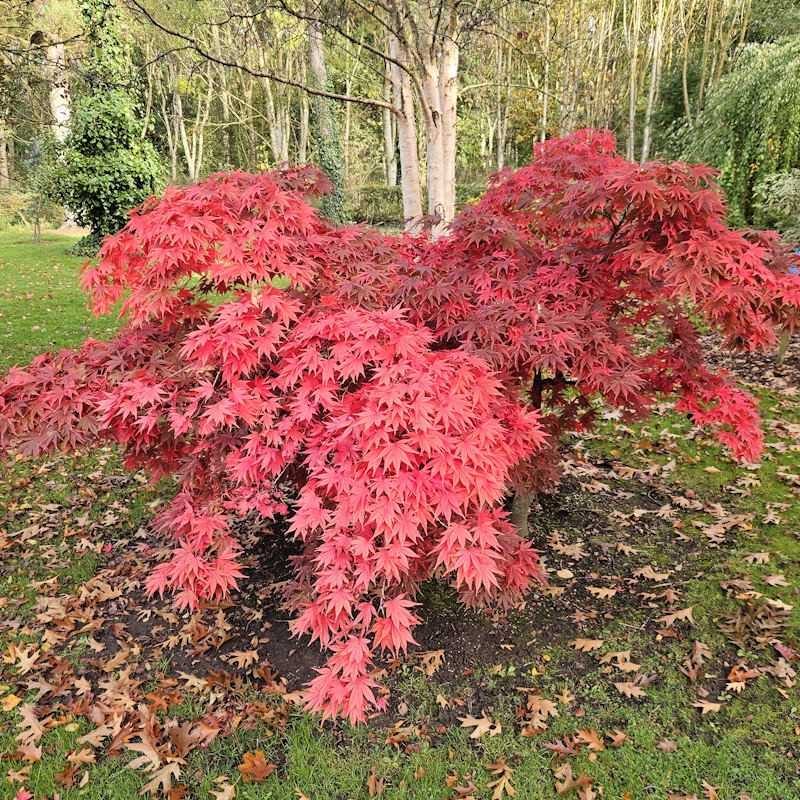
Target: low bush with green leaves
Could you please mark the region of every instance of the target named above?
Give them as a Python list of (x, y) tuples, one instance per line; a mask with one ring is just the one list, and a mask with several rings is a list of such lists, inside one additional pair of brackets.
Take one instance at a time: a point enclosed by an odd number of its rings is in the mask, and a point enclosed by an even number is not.
[(787, 240), (796, 243), (800, 242), (800, 168), (790, 171), (775, 173), (764, 180), (756, 188), (755, 215), (755, 226), (764, 229), (774, 229), (780, 231)]

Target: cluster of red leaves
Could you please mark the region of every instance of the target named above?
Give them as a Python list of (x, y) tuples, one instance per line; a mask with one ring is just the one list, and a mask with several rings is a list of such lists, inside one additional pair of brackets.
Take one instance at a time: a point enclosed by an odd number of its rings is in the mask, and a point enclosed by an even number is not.
[(415, 595), (421, 581), (432, 576), (450, 580), (466, 602), (509, 601), (542, 577), (537, 555), (509, 523), (502, 503), (509, 486), (545, 486), (557, 475), (559, 433), (589, 424), (596, 398), (641, 415), (658, 392), (677, 392), (686, 411), (714, 429), (739, 457), (755, 458), (761, 446), (754, 402), (703, 364), (690, 311), (724, 332), (733, 346), (768, 347), (778, 327), (793, 327), (800, 299), (800, 279), (791, 275), (776, 238), (752, 240), (724, 227), (722, 202), (706, 168), (656, 164), (639, 167), (614, 155), (610, 134), (587, 131), (540, 146), (531, 167), (497, 176), (483, 200), (463, 212), (446, 237), (391, 237), (359, 227), (336, 228), (318, 217), (305, 198), (325, 188), (325, 179), (313, 168), (264, 174), (218, 174), (195, 186), (171, 190), (136, 211), (123, 231), (105, 242), (98, 265), (85, 269), (83, 281), (99, 314), (121, 301), (127, 324), (113, 341), (40, 357), (25, 369), (14, 368), (0, 385), (0, 448), (37, 454), (48, 449), (111, 440), (122, 446), (129, 466), (176, 477), (180, 491), (154, 524), (173, 544), (172, 558), (156, 570), (148, 585), (152, 592), (174, 591), (182, 607), (228, 594), (241, 574), (229, 518), (254, 512), (267, 519), (293, 511), (292, 531), (304, 544), (289, 602), (297, 613), (293, 629), (319, 640), (332, 654), (310, 690), (310, 706), (357, 720), (380, 702), (370, 673), (375, 650), (401, 651), (413, 640)]
[(447, 235), (432, 243), (424, 238), (406, 241), (391, 283), (369, 265), (354, 264), (337, 292), (359, 303), (399, 304), (433, 331), (439, 346), (475, 353), (492, 365), (512, 394), (525, 387), (534, 406), (547, 408), (546, 423), (556, 434), (591, 424), (596, 397), (639, 417), (659, 394), (678, 394), (680, 406), (700, 424), (709, 426), (738, 458), (756, 460), (762, 440), (754, 402), (723, 376), (706, 369), (697, 337), (698, 322), (722, 332), (730, 348), (751, 350), (773, 346), (781, 329), (794, 329), (800, 320), (800, 278), (789, 273), (790, 257), (775, 233), (741, 233), (726, 227), (724, 203), (709, 167), (657, 162), (639, 165), (617, 156), (611, 133), (588, 130), (538, 145), (532, 164), (520, 170), (499, 172), (483, 198), (463, 211)]

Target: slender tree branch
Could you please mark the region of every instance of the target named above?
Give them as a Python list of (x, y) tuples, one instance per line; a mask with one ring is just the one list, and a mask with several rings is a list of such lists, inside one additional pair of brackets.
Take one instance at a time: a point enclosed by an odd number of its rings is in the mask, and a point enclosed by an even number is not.
[(389, 102), (366, 97), (350, 96), (315, 88), (296, 80), (274, 74), (253, 69), (237, 61), (230, 61), (212, 54), (194, 38), (169, 27), (156, 18), (139, 0), (126, 0), (134, 7), (156, 28), (167, 34), (185, 42), (201, 56), (211, 62), (246, 73), (254, 77), (270, 80), (283, 85), (291, 86), (312, 95), (324, 97), (335, 100), (368, 106), (388, 109), (392, 113), (399, 118), (403, 117), (402, 111)]

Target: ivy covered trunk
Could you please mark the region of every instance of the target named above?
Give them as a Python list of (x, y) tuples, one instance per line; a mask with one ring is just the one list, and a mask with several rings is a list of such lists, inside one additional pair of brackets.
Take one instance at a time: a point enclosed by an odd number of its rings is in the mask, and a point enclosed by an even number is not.
[[(48, 195), (71, 210), (76, 222), (91, 229), (91, 234), (78, 242), (72, 252), (83, 255), (95, 255), (104, 237), (117, 231), (125, 225), (129, 211), (155, 192), (161, 177), (161, 162), (151, 143), (142, 137), (142, 124), (135, 98), (128, 88), (131, 66), (130, 56), (119, 35), (120, 14), (111, 0), (81, 0), (80, 9), (87, 50), (84, 78), (89, 88), (70, 108), (65, 84), (53, 77), (50, 96), (55, 139), (64, 134), (64, 138), (47, 170)], [(53, 76), (62, 68), (58, 48), (48, 54)]]
[[(344, 222), (344, 194), (343, 161), (340, 136), (335, 115), (335, 108), (333, 100), (324, 96), (316, 95), (313, 102), (313, 125), (317, 147), (317, 153), (319, 165), (331, 181), (333, 189), (322, 201), (322, 210), (324, 215), (334, 222), (340, 223)], [(308, 40), (312, 82), (315, 89), (325, 91), (329, 90), (322, 32), (318, 21), (310, 19), (308, 23)]]

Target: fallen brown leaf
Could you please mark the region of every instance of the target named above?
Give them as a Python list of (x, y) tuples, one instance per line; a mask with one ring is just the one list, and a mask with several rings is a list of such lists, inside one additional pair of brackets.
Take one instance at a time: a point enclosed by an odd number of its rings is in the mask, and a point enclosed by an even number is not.
[(494, 721), (484, 714), (480, 719), (470, 715), (465, 717), (458, 718), (461, 723), (460, 727), (465, 728), (473, 727), (474, 729), (470, 734), (470, 739), (477, 739), (488, 733), (491, 736), (498, 735), (502, 730), (500, 723)]
[(632, 682), (615, 682), (614, 685), (618, 691), (627, 697), (632, 698), (648, 697), (647, 693), (639, 686)]
[(722, 704), (704, 700), (699, 700), (691, 704), (695, 707), (701, 709), (702, 716), (712, 712), (717, 712), (721, 710)]
[(267, 761), (263, 751), (257, 750), (256, 751), (243, 753), (243, 763), (238, 766), (244, 782), (248, 783), (264, 781), (276, 769), (276, 765)]
[(664, 739), (656, 745), (656, 748), (665, 752), (671, 753), (677, 751), (677, 744), (673, 741), (668, 739)]
[(602, 647), (604, 640), (602, 639), (586, 639), (580, 638), (569, 642), (575, 649), (585, 653)]

